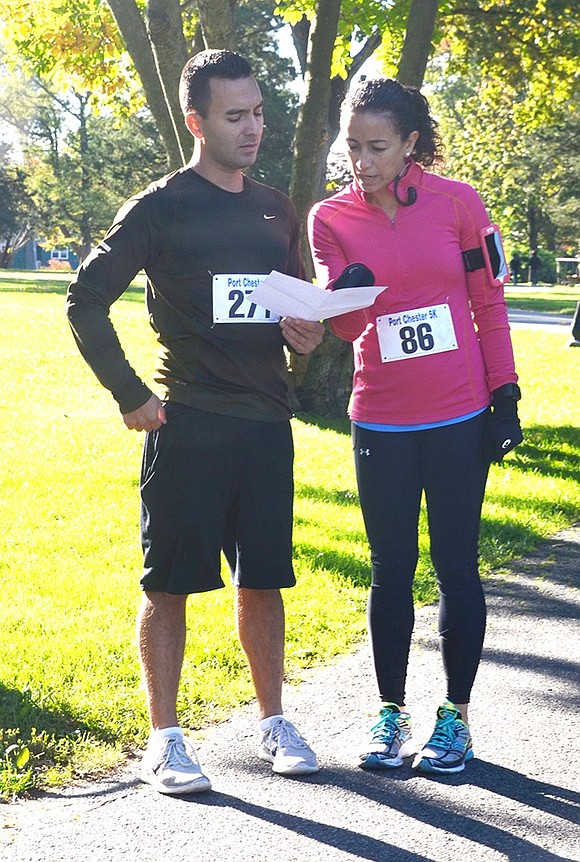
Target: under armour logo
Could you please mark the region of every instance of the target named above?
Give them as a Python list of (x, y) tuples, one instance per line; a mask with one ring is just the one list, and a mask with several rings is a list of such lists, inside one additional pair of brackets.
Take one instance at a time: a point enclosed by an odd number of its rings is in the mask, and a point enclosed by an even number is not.
[(359, 448), (359, 455), (363, 455), (368, 456), (370, 455), (370, 449), (367, 449)]

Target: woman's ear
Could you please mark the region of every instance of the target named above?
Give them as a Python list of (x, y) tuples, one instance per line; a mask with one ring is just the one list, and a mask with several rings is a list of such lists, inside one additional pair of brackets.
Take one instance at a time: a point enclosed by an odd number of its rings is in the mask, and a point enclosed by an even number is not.
[(415, 130), (410, 133), (406, 142), (407, 146), (406, 148), (409, 153), (412, 153), (419, 137), (419, 131)]

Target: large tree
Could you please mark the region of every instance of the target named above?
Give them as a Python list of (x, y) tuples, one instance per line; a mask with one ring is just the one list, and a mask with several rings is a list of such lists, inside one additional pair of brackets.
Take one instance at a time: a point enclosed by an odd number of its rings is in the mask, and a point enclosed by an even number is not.
[[(142, 188), (161, 173), (165, 165), (165, 153), (149, 113), (143, 109), (120, 119), (92, 112), (92, 98), (89, 92), (57, 94), (44, 82), (17, 72), (5, 75), (0, 94), (0, 119), (20, 132), (21, 148), (20, 160), (27, 192), (34, 205), (34, 220), (30, 226), (36, 229), (36, 237), (57, 246), (66, 245), (82, 256), (86, 255), (107, 228), (120, 202)], [(22, 218), (22, 229), (31, 220)]]
[(36, 213), (33, 200), (28, 191), (26, 185), (27, 176), (24, 168), (11, 163), (10, 148), (5, 145), (0, 145), (0, 269), (9, 266), (12, 259), (17, 250), (32, 236), (36, 223)]
[(429, 77), (435, 92), (433, 102), (440, 116), (447, 147), (447, 171), (473, 184), (480, 192), (494, 218), (501, 222), (508, 244), (551, 249), (576, 241), (580, 230), (574, 204), (578, 191), (575, 183), (578, 153), (574, 133), (578, 115), (577, 83), (580, 42), (577, 6), (567, 0), (549, 0), (545, 3), (493, 3), (460, 10), (451, 20), (443, 13), (446, 37)]

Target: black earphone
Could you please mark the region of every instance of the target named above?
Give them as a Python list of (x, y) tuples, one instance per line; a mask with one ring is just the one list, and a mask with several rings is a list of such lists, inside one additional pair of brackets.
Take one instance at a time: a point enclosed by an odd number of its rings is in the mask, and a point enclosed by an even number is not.
[(403, 206), (409, 206), (415, 203), (417, 199), (417, 190), (414, 186), (409, 186), (407, 193), (407, 198), (408, 199), (404, 200), (399, 197), (398, 190), (399, 183), (402, 178), (405, 174), (398, 175), (394, 183), (393, 193), (397, 202), (398, 203)]

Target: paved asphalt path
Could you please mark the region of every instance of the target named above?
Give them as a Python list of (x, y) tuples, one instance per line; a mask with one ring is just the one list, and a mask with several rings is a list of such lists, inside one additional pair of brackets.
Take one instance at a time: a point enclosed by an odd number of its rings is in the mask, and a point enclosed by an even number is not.
[[(298, 686), (286, 690), (286, 710), (317, 750), (322, 770), (302, 780), (279, 777), (255, 757), (256, 727), (253, 707), (242, 708), (228, 722), (207, 730), (197, 749), (214, 786), (213, 792), (174, 798), (163, 796), (137, 781), (137, 759), (104, 780), (40, 794), (31, 799), (0, 806), (0, 859), (6, 862), (141, 862), (206, 860), (210, 862), (292, 862), (366, 860), (393, 862), (550, 862), (580, 859), (579, 705), (580, 523), (546, 542), (536, 553), (486, 580), (489, 616), (484, 656), (473, 693), (471, 723), (476, 757), (460, 775), (434, 779), (415, 775), (408, 764), (387, 774), (362, 772), (355, 764), (356, 751), (376, 711), (375, 692), (367, 646), (325, 668), (311, 672)], [(431, 733), (435, 709), (443, 693), (434, 608), (419, 610), (410, 663), (408, 702), (419, 742)]]
[(563, 336), (571, 340), (571, 331), (574, 317), (565, 315), (559, 315), (546, 312), (539, 312), (530, 310), (512, 309), (508, 309), (508, 316), (509, 322), (512, 329), (525, 328), (539, 328), (554, 332), (561, 332)]

